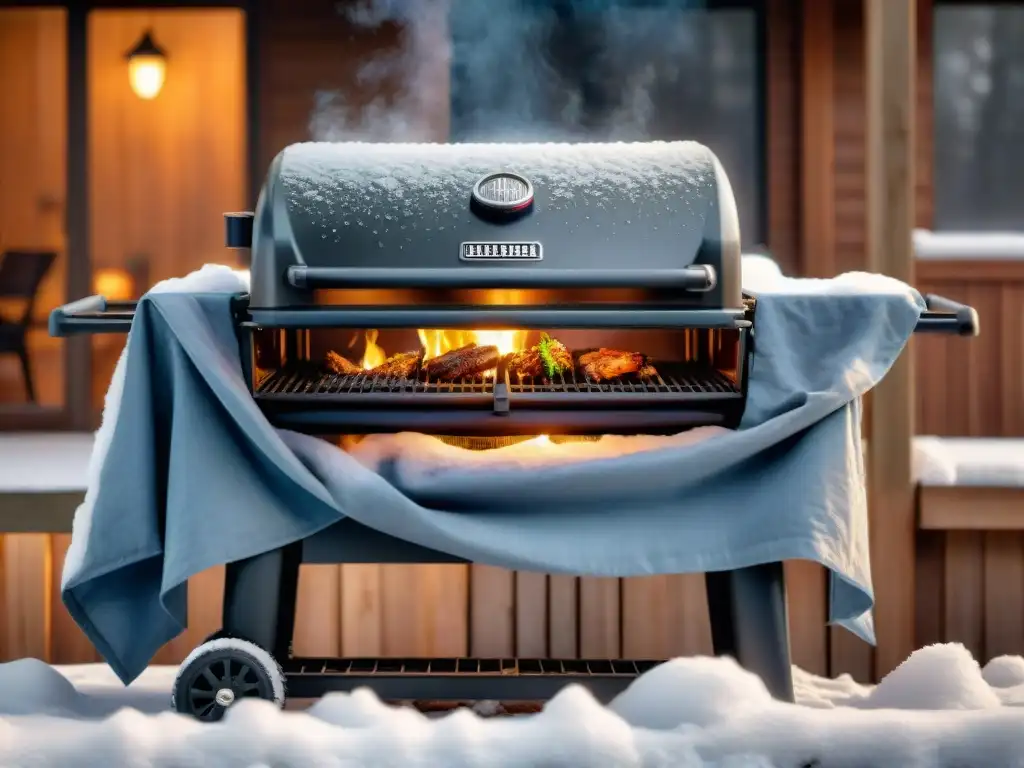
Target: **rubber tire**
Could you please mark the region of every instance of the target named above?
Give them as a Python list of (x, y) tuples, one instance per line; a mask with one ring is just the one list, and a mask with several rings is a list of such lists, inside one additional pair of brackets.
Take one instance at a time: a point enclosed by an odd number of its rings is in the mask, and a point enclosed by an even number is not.
[(235, 690), (237, 698), (254, 697), (273, 702), (277, 706), (283, 708), (286, 696), (285, 676), (279, 664), (269, 653), (250, 641), (215, 633), (214, 637), (197, 647), (180, 666), (172, 687), (171, 706), (173, 710), (206, 722), (216, 722), (222, 718), (227, 708), (216, 703), (202, 716), (193, 708), (191, 690), (205, 670), (216, 664), (222, 669), (225, 661), (237, 668), (245, 664), (251, 672), (248, 678), (255, 689), (248, 691)]

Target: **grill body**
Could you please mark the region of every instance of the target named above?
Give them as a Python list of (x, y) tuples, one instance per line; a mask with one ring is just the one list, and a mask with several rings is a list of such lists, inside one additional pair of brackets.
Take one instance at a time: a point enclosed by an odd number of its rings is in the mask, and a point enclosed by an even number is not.
[[(252, 229), (251, 296), (241, 326), (249, 332), (254, 397), (271, 419), (284, 427), (319, 432), (416, 430), (458, 435), (674, 431), (699, 424), (736, 424), (742, 412), (753, 305), (741, 295), (738, 218), (731, 188), (722, 166), (708, 149), (691, 141), (647, 144), (428, 145), (304, 144), (283, 150), (271, 167), (258, 204)], [(584, 333), (599, 347), (610, 334), (627, 329), (680, 334), (681, 343), (656, 362), (657, 376), (595, 383), (576, 370), (554, 380), (518, 380), (501, 363), (493, 377), (448, 381), (331, 375), (318, 365), (326, 338), (342, 339), (344, 332), (401, 328), (488, 329)]]

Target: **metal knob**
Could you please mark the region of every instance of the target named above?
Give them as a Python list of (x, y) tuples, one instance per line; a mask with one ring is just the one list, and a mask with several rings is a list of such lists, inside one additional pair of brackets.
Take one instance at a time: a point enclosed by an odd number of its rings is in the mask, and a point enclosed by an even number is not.
[(227, 248), (238, 249), (251, 249), (254, 217), (254, 212), (233, 212), (224, 214), (226, 227), (225, 244)]

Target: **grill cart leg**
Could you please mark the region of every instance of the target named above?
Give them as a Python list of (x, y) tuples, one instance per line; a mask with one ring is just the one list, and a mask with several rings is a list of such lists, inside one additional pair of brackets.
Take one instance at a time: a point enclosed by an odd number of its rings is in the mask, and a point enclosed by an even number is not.
[(715, 654), (732, 656), (746, 669), (759, 675), (774, 698), (790, 702), (794, 700), (783, 563), (770, 563), (732, 571), (709, 573), (705, 575), (714, 650)]
[(276, 660), (283, 661), (289, 657), (292, 638), (302, 546), (300, 542), (280, 549), (228, 564), (226, 568), (223, 615), (223, 629), (226, 634), (246, 639), (269, 652)]

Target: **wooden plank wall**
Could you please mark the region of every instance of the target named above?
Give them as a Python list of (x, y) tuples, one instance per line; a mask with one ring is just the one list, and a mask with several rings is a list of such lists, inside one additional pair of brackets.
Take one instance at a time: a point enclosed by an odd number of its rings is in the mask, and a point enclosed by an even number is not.
[[(90, 250), (94, 269), (113, 268), (138, 273), (141, 291), (164, 279), (180, 276), (209, 263), (234, 263), (234, 256), (223, 247), (223, 212), (246, 209), (246, 133), (244, 13), (236, 9), (195, 10), (98, 10), (89, 15), (89, 74)], [(150, 102), (139, 99), (130, 89), (123, 55), (147, 27), (168, 53), (167, 79), (160, 95)], [(98, 409), (124, 341), (120, 336), (93, 337), (93, 401)]]
[[(238, 9), (139, 11), (100, 10), (89, 15), (89, 136), (91, 253), (94, 267), (130, 269), (139, 262), (143, 290), (158, 280), (182, 274), (209, 262), (233, 262), (233, 257), (223, 247), (222, 212), (246, 206), (246, 161), (244, 16)], [(0, 248), (64, 248), (65, 156), (65, 13), (58, 9), (4, 9), (0, 11), (0, 219)], [(40, 326), (29, 335), (40, 404), (55, 406), (63, 403), (63, 343), (45, 333), (45, 318), (53, 307), (64, 302), (65, 265), (60, 258), (43, 284), (36, 311)], [(130, 91), (124, 54), (147, 27), (170, 53), (167, 81), (158, 99), (143, 102)], [(98, 408), (123, 341), (119, 336), (94, 338), (93, 399)], [(23, 393), (17, 358), (0, 356), (0, 429), (23, 411), (8, 417), (4, 403), (21, 404)]]

